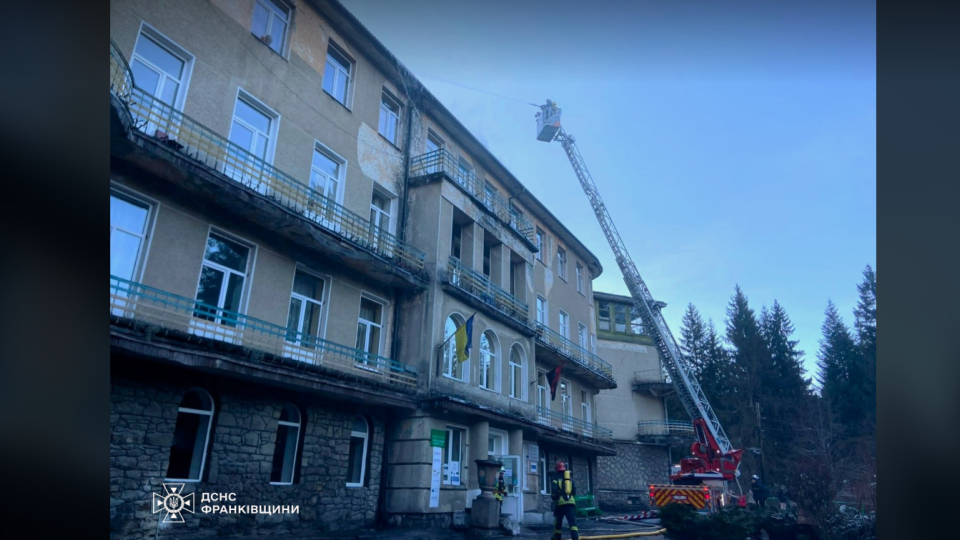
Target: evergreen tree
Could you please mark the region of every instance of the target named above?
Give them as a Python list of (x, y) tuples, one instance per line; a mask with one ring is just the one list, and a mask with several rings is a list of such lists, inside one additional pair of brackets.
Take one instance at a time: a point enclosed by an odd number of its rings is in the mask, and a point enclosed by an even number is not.
[(706, 328), (702, 318), (695, 306), (691, 303), (689, 304), (682, 320), (682, 324), (680, 332), (680, 343), (681, 349), (686, 359), (693, 367), (695, 375), (699, 376), (706, 358), (705, 350)]
[(864, 279), (858, 286), (859, 300), (854, 313), (855, 320), (854, 325), (857, 335), (857, 343), (860, 354), (860, 363), (854, 377), (860, 386), (859, 392), (864, 398), (863, 406), (866, 414), (864, 430), (865, 435), (874, 435), (876, 422), (876, 274), (868, 264), (863, 273)]
[(851, 372), (856, 370), (859, 360), (859, 351), (849, 329), (844, 323), (832, 301), (828, 301), (822, 328), (823, 337), (820, 341), (820, 348), (818, 352), (818, 380), (821, 386), (821, 394), (828, 404), (837, 422), (844, 427), (845, 434), (850, 435), (857, 431), (863, 419), (862, 397), (855, 386), (856, 376), (851, 377)]

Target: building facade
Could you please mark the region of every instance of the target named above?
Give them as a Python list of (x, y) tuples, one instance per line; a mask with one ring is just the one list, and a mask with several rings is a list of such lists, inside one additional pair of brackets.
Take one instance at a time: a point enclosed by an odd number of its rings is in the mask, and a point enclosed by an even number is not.
[(665, 374), (654, 341), (646, 332), (629, 296), (595, 292), (593, 296), (597, 315), (598, 353), (611, 363), (615, 378), (624, 383), (614, 389), (601, 391), (596, 401), (601, 412), (600, 424), (611, 431), (617, 455), (599, 458), (600, 477), (596, 495), (598, 504), (605, 510), (630, 512), (647, 509), (649, 499), (647, 487), (652, 483), (669, 483), (671, 462), (668, 444), (684, 436), (693, 436), (690, 422), (672, 422), (667, 418), (663, 398), (674, 390)]
[[(503, 510), (519, 520), (539, 520), (550, 510), (546, 479), (558, 458), (567, 463), (584, 493), (599, 490), (601, 460), (615, 455), (614, 432), (596, 421), (603, 393), (617, 389), (617, 374), (600, 345), (592, 281), (603, 271), (596, 257), (543, 205), (338, 2), (317, 0), (115, 0), (111, 1), (110, 309), (111, 369), (111, 537), (144, 538), (177, 527), (177, 534), (291, 534), (382, 526), (452, 526), (463, 522), (479, 489), (475, 460), (494, 456), (504, 461), (510, 493)], [(195, 495), (196, 511), (183, 513), (183, 523), (164, 523), (154, 498), (173, 485)], [(457, 361), (452, 334), (470, 320), (473, 338), (468, 361)], [(431, 497), (434, 448), (442, 449), (438, 496)], [(202, 511), (201, 501), (215, 501), (227, 495), (219, 511)], [(249, 506), (283, 507), (285, 512), (236, 511)], [(548, 374), (558, 375), (553, 398)]]

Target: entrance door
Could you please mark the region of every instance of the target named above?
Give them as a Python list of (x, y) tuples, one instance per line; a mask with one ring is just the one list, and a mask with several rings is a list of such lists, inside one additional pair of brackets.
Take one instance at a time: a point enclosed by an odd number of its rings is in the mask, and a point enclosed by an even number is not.
[(508, 515), (518, 523), (522, 522), (523, 515), (522, 484), (521, 478), (523, 474), (521, 467), (522, 461), (520, 456), (512, 455), (498, 456), (494, 458), (503, 462), (505, 471), (504, 476), (507, 489), (507, 495), (504, 499), (501, 510), (501, 514)]

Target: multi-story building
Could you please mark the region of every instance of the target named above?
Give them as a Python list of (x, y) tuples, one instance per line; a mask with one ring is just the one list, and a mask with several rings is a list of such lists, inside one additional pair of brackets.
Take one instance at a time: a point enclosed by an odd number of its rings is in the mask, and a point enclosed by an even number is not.
[[(631, 297), (598, 292), (593, 293), (597, 316), (598, 349), (601, 356), (610, 362), (616, 380), (630, 383), (600, 392), (596, 403), (602, 412), (600, 424), (611, 431), (616, 455), (599, 458), (600, 476), (596, 497), (601, 507), (615, 511), (643, 510), (649, 502), (647, 486), (652, 483), (669, 483), (670, 466), (669, 443), (676, 444), (693, 433), (690, 422), (672, 422), (667, 418), (663, 398), (673, 391), (673, 386), (666, 376), (653, 339), (645, 331), (640, 317), (633, 306)], [(661, 309), (667, 304), (659, 302)]]
[[(506, 465), (511, 492), (503, 508), (518, 519), (536, 519), (549, 509), (546, 473), (562, 458), (586, 493), (597, 490), (598, 457), (615, 455), (610, 430), (596, 423), (597, 393), (616, 388), (616, 373), (598, 350), (591, 281), (603, 271), (596, 257), (541, 203), (340, 4), (332, 0), (115, 0), (111, 1), (111, 319), (111, 529), (114, 537), (145, 538), (166, 527), (275, 534), (391, 525), (448, 525), (462, 520), (479, 491), (475, 460), (497, 455)], [(262, 515), (230, 511), (185, 513), (184, 523), (160, 523), (153, 496), (164, 493), (164, 484), (184, 484), (186, 492), (233, 507), (281, 506), (291, 512)], [(472, 316), (473, 341), (468, 361), (457, 362), (451, 335)], [(443, 445), (438, 497), (431, 498), (433, 444), (439, 431)], [(560, 368), (554, 400), (546, 376)]]

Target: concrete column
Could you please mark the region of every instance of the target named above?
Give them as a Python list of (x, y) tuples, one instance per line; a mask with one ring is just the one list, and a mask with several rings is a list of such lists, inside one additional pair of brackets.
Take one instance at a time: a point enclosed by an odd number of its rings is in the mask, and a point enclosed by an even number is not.
[(461, 466), (465, 469), (461, 474), (462, 478), (466, 475), (466, 484), (469, 490), (479, 490), (479, 485), (477, 474), (475, 460), (480, 459), (486, 459), (487, 455), (489, 431), (489, 423), (486, 421), (480, 421), (469, 426), (469, 450)]
[(517, 429), (509, 431), (509, 436), (508, 453), (511, 455), (518, 455), (523, 457), (523, 433), (522, 429)]

